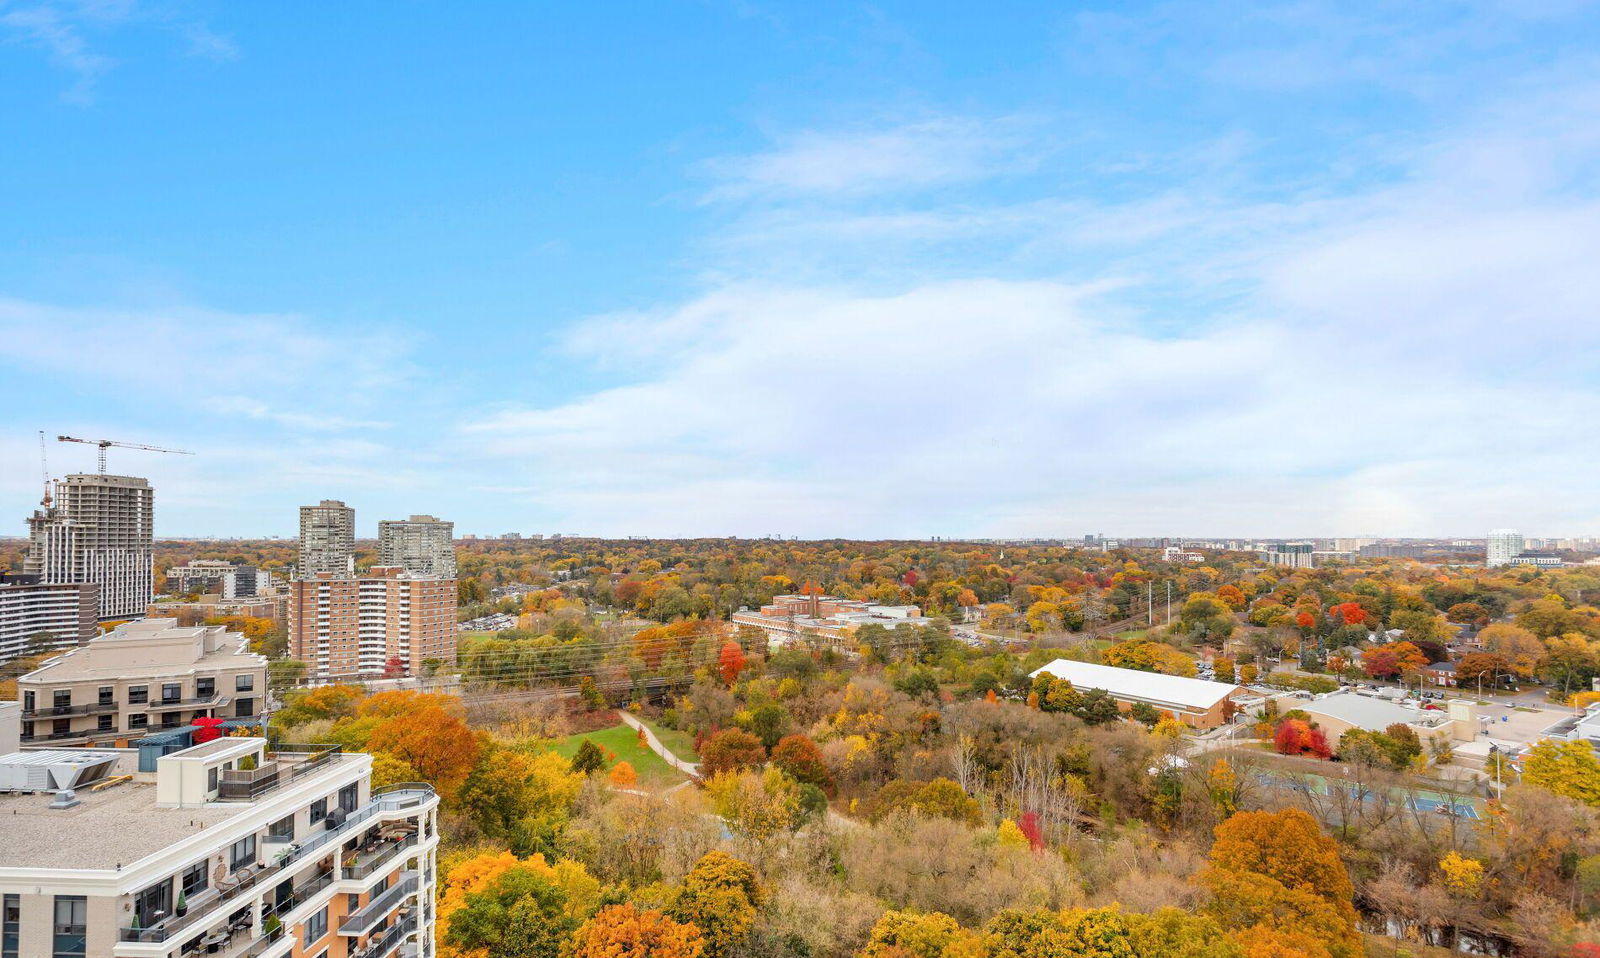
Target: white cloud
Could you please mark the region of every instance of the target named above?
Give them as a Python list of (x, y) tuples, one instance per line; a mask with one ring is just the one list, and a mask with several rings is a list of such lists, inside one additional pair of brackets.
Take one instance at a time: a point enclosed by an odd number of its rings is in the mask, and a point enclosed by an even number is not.
[(788, 532), (811, 535), (1060, 534), (1099, 528), (1134, 533), (1470, 534), (1493, 525), (1589, 532), (1600, 528), (1584, 437), (1599, 419), (1600, 191), (1586, 174), (1600, 154), (1593, 118), (1597, 89), (1586, 82), (1511, 94), (1446, 135), (1384, 144), (1392, 174), (1363, 189), (1236, 189), (1225, 176), (1178, 180), (1114, 204), (1072, 195), (987, 204), (913, 196), (908, 187), (985, 175), (982, 162), (924, 172), (894, 149), (901, 126), (877, 135), (798, 134), (761, 161), (733, 167), (729, 195), (753, 200), (705, 250), (725, 278), (680, 306), (594, 318), (569, 332), (563, 345), (577, 359), (632, 373), (627, 383), (548, 407), (506, 408), (468, 424), (468, 435), (535, 478), (522, 495), (572, 528), (614, 533)]
[(1028, 132), (1028, 124), (1016, 118), (981, 121), (970, 118), (948, 116), (840, 132), (803, 131), (787, 137), (770, 150), (746, 156), (725, 158), (709, 163), (706, 170), (720, 182), (705, 197), (713, 201), (852, 196), (881, 191), (902, 192), (993, 177), (1000, 173), (1025, 170), (1037, 162), (1039, 143)]

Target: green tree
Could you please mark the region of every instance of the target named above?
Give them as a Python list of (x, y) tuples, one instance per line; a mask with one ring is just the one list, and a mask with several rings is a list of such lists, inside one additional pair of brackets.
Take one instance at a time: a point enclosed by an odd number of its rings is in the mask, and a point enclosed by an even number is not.
[(604, 752), (591, 740), (585, 737), (570, 762), (570, 767), (574, 772), (584, 775), (591, 775), (605, 768), (607, 762)]
[(484, 889), (466, 896), (465, 905), (451, 915), (445, 943), (462, 950), (480, 950), (497, 958), (559, 958), (566, 940), (578, 926), (578, 920), (566, 913), (566, 895), (556, 886), (532, 868), (518, 867), (506, 872)]

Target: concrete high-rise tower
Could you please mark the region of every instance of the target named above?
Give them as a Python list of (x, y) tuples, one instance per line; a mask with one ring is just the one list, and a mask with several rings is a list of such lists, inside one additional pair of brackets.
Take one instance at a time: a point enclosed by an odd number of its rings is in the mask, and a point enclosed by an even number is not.
[(1523, 536), (1515, 530), (1503, 529), (1492, 531), (1486, 538), (1486, 566), (1492, 568), (1509, 565), (1514, 557), (1522, 553), (1525, 547)]
[(145, 478), (99, 474), (75, 474), (53, 483), (53, 504), (38, 510), (29, 518), (30, 548), (24, 563), (24, 573), (38, 576), (43, 583), (93, 583), (98, 585), (98, 617), (103, 620), (143, 617), (153, 597), (153, 490)]
[(456, 578), (457, 567), (453, 544), (453, 522), (438, 519), (428, 515), (413, 515), (405, 520), (382, 520), (379, 524), (379, 564), (383, 566), (402, 567), (409, 573), (445, 579)]
[(340, 576), (350, 575), (354, 570), (354, 509), (337, 500), (323, 500), (317, 505), (300, 507), (298, 576), (307, 577), (321, 573), (330, 573)]

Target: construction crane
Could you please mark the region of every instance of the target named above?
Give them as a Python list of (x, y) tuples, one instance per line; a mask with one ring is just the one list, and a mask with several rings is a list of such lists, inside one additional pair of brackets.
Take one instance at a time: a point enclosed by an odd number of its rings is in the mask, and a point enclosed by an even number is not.
[(192, 452), (141, 444), (116, 441), (105, 439), (91, 440), (59, 435), (56, 440), (64, 442), (70, 442), (94, 445), (98, 447), (98, 470), (103, 476), (106, 472), (106, 450), (110, 447), (115, 447), (174, 454), (195, 455)]
[(41, 459), (41, 472), (43, 488), (43, 496), (40, 504), (48, 510), (52, 501), (51, 488), (47, 460), (47, 453), (46, 436), (43, 430), (38, 431)]

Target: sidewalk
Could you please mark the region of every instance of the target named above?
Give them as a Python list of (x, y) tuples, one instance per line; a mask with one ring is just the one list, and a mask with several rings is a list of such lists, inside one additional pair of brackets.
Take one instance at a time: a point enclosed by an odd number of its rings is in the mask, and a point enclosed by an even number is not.
[(663, 745), (654, 733), (635, 716), (625, 710), (620, 710), (616, 713), (624, 723), (643, 732), (649, 748), (670, 765), (693, 778), (699, 778), (699, 764), (684, 761)]

